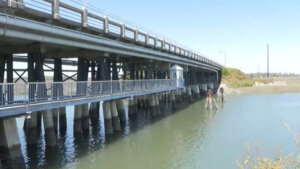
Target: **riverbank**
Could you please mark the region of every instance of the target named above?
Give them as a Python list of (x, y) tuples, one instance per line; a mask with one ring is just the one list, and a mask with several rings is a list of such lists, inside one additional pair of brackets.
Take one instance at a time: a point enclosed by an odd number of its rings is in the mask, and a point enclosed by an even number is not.
[(286, 85), (269, 85), (263, 86), (257, 85), (259, 86), (245, 87), (237, 88), (231, 89), (233, 88), (228, 88), (226, 84), (222, 84), (222, 86), (225, 86), (225, 91), (227, 91), (226, 94), (271, 94), (290, 93), (300, 93), (300, 78), (284, 78), (280, 79), (275, 79), (282, 82), (286, 82)]

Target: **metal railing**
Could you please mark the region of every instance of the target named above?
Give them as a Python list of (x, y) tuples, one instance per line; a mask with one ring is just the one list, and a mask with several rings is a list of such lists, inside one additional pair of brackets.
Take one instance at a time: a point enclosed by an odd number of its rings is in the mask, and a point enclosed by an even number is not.
[(6, 83), (0, 84), (0, 107), (7, 106), (23, 105), (37, 103), (47, 102), (51, 102), (76, 99), (80, 98), (99, 97), (118, 95), (127, 94), (133, 94), (144, 92), (152, 92), (171, 89), (174, 88), (184, 88), (184, 80), (176, 79), (152, 79), (150, 80), (130, 80), (108, 81), (93, 81), (71, 82), (45, 82), (25, 83), (21, 84), (17, 83)]
[(66, 20), (75, 23), (84, 28), (89, 29), (93, 31), (100, 32), (119, 38), (128, 40), (128, 41), (137, 43), (144, 46), (163, 51), (191, 59), (196, 61), (201, 62), (221, 68), (222, 66), (214, 61), (205, 57), (201, 54), (181, 45), (174, 41), (167, 39), (164, 37), (150, 31), (143, 29), (139, 26), (130, 22), (131, 21), (126, 21), (122, 18), (95, 7), (94, 6), (90, 6), (85, 3), (81, 1), (69, 0), (0, 0), (0, 6), (3, 7), (13, 8), (21, 10), (24, 9), (29, 9), (41, 12), (42, 13), (50, 15), (52, 20)]

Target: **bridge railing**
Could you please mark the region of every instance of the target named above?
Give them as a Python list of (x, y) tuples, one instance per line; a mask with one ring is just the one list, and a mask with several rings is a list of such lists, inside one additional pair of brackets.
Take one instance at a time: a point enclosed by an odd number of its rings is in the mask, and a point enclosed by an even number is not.
[(176, 79), (152, 79), (148, 80), (130, 80), (108, 81), (97, 81), (63, 82), (49, 82), (21, 83), (6, 83), (0, 84), (0, 107), (7, 106), (22, 105), (45, 102), (53, 102), (57, 101), (93, 97), (100, 97), (117, 95), (126, 94), (130, 94), (134, 95), (135, 93), (156, 91), (165, 89), (166, 90), (173, 88), (182, 88), (184, 85), (184, 81)]
[[(110, 14), (105, 11), (78, 1), (74, 0), (0, 0), (0, 7), (5, 7), (12, 8), (20, 10), (29, 9), (37, 11), (44, 14), (54, 20), (59, 20), (74, 24), (80, 27), (118, 38), (139, 44), (143, 46), (170, 53), (215, 66), (218, 67), (222, 67), (219, 64), (188, 48), (178, 43), (150, 31), (143, 29), (140, 27), (127, 21), (120, 17)], [(34, 14), (38, 17), (42, 17), (44, 15), (39, 15), (35, 12)]]

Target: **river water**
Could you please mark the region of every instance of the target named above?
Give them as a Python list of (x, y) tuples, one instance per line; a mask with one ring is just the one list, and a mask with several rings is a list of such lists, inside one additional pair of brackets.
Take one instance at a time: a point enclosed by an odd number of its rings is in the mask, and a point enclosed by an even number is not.
[(123, 130), (121, 133), (105, 137), (103, 126), (103, 116), (100, 117), (102, 122), (97, 126), (91, 126), (90, 131), (82, 136), (73, 137), (73, 107), (67, 107), (68, 117), (68, 129), (65, 135), (58, 134), (58, 148), (50, 149), (45, 148), (45, 145), (42, 132), (37, 146), (27, 148), (22, 127), (24, 119), (20, 118), (17, 119), (22, 150), (27, 168), (61, 168), (94, 169), (98, 168), (105, 169), (184, 169), (198, 168), (203, 169), (232, 169), (237, 168), (235, 164), (236, 160), (243, 161), (246, 159), (246, 144), (252, 145), (258, 147), (265, 155), (273, 155), (276, 151), (276, 146), (279, 144), (286, 154), (297, 150), (293, 136), (285, 126), (287, 125), (296, 133), (300, 128), (300, 94), (274, 94), (272, 95), (244, 95), (228, 96), (225, 103), (221, 109), (212, 111), (204, 110), (204, 100), (196, 102), (183, 109), (173, 113), (170, 105), (166, 105), (163, 117), (159, 119), (152, 119), (146, 112), (142, 112), (123, 126)]

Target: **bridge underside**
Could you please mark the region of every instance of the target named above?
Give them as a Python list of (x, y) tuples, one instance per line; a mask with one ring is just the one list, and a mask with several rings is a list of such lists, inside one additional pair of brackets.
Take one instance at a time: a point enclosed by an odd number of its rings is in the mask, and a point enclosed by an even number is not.
[[(14, 158), (20, 154), (20, 145), (14, 116), (25, 115), (32, 117), (24, 120), (24, 129), (32, 141), (26, 144), (36, 144), (36, 135), (30, 133), (44, 124), (46, 147), (56, 147), (57, 131), (66, 131), (66, 106), (75, 105), (74, 112), (74, 134), (81, 133), (89, 129), (89, 123), (99, 122), (99, 109), (103, 107), (105, 131), (108, 135), (121, 130), (120, 121), (126, 121), (125, 106), (128, 106), (128, 116), (133, 116), (138, 113), (139, 109), (147, 109), (154, 118), (162, 113), (159, 104), (170, 103), (175, 104), (186, 99), (192, 102), (204, 96), (209, 88), (217, 92), (221, 79), (221, 67), (164, 51), (156, 50), (150, 47), (113, 39), (103, 36), (97, 36), (86, 31), (70, 29), (36, 21), (30, 20), (4, 13), (0, 13), (0, 144), (0, 157), (9, 155)], [(159, 80), (170, 80), (170, 68), (176, 64), (183, 68), (184, 84), (163, 83), (163, 86), (156, 86)], [(130, 81), (131, 86), (135, 86), (143, 80), (145, 85), (137, 90), (131, 89), (125, 92), (119, 91), (121, 81)], [(111, 89), (110, 93), (102, 93), (98, 95), (93, 95), (94, 92), (103, 91), (91, 82), (112, 83), (105, 86)], [(144, 87), (152, 81), (154, 85), (150, 88)], [(113, 86), (112, 81), (119, 82)], [(112, 91), (117, 88), (116, 92)]]

